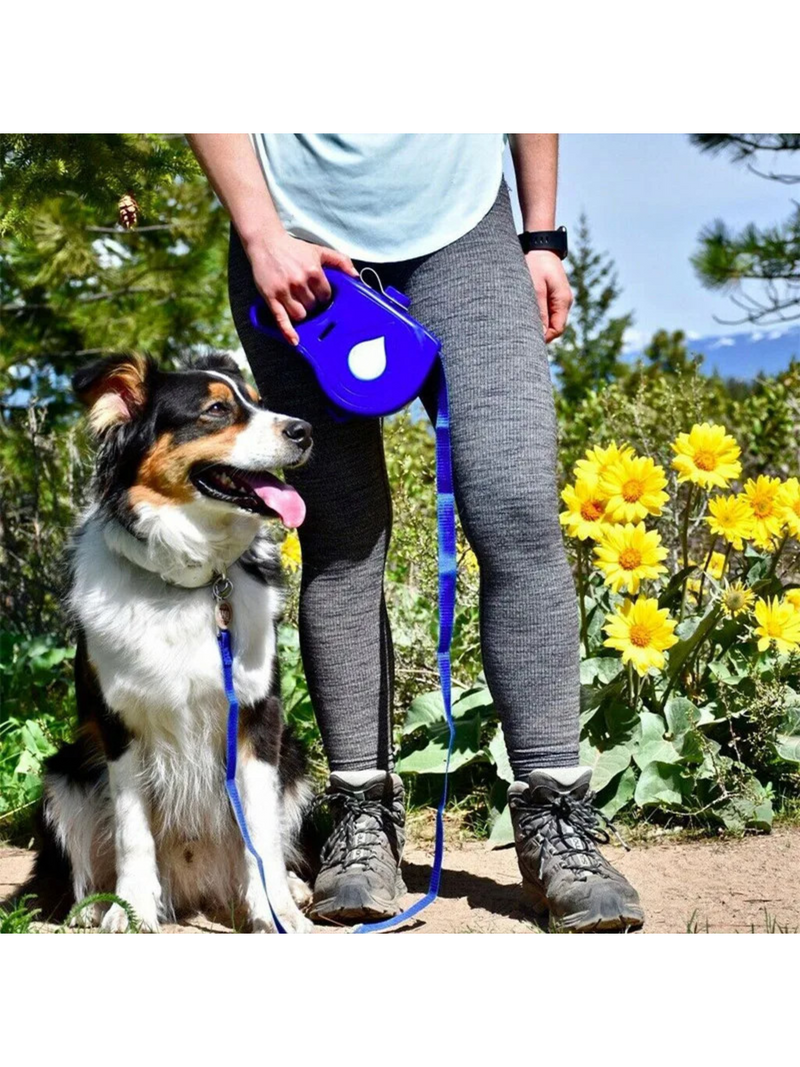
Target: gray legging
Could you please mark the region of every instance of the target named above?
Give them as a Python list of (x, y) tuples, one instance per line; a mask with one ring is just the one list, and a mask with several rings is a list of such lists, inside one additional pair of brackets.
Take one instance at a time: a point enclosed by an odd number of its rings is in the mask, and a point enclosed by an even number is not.
[[(514, 773), (522, 779), (534, 768), (572, 766), (578, 764), (578, 631), (576, 597), (558, 520), (555, 413), (546, 351), (531, 281), (515, 232), (508, 194), (503, 185), (493, 208), (470, 233), (435, 253), (410, 261), (377, 266), (382, 281), (403, 291), (412, 299), (412, 313), (440, 338), (449, 389), (456, 498), (464, 530), (479, 562), (482, 653), (486, 677), (501, 719)], [(237, 330), (263, 397), (273, 409), (308, 420), (314, 427), (313, 461), (289, 477), (307, 503), (307, 518), (300, 531), (303, 561), (300, 628), (304, 667), (330, 766), (336, 772), (391, 767), (392, 646), (383, 590), (383, 573), (391, 526), (391, 504), (379, 419), (335, 420), (310, 368), (298, 354), (252, 329), (247, 312), (256, 294), (249, 263), (236, 233), (232, 230), (229, 265), (230, 300)]]

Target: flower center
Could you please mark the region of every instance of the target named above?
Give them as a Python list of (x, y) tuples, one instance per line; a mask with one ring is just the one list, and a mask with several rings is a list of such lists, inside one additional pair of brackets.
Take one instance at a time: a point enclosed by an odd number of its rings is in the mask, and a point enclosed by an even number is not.
[(773, 619), (768, 622), (767, 629), (769, 636), (774, 638), (781, 637), (783, 633), (783, 627), (778, 619)]
[(726, 597), (727, 608), (732, 612), (736, 612), (740, 610), (744, 607), (744, 595), (738, 591), (729, 591)]
[(625, 570), (634, 570), (640, 566), (642, 561), (641, 553), (637, 548), (628, 547), (621, 552), (619, 558), (619, 564)]
[(583, 502), (581, 509), (581, 516), (584, 520), (592, 522), (596, 521), (602, 516), (604, 508), (603, 503), (597, 500), (588, 500)]
[(717, 465), (717, 458), (710, 450), (700, 450), (695, 454), (694, 461), (695, 466), (701, 470), (706, 471), (713, 471)]
[(643, 624), (639, 623), (635, 623), (630, 628), (629, 634), (631, 642), (638, 647), (644, 648), (649, 645), (651, 636), (649, 628)]
[(638, 479), (633, 478), (626, 481), (622, 487), (622, 495), (625, 501), (630, 503), (638, 501), (643, 492), (643, 483)]
[(800, 498), (799, 496), (792, 506), (793, 510), (798, 517), (800, 517)]
[(772, 506), (771, 501), (767, 498), (757, 498), (752, 501), (752, 507), (755, 514), (760, 518), (764, 518), (770, 515), (772, 510)]

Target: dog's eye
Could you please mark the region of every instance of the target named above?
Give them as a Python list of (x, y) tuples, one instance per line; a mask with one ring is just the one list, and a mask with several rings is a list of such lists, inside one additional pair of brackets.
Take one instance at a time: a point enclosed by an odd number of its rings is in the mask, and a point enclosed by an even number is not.
[(222, 402), (216, 402), (204, 409), (203, 414), (209, 415), (223, 415), (228, 413), (228, 405)]

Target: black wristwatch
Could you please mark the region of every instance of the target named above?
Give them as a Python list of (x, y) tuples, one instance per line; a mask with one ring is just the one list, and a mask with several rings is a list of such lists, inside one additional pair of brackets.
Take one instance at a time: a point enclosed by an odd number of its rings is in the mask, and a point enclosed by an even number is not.
[(536, 250), (548, 250), (556, 254), (561, 260), (565, 259), (568, 253), (567, 232), (565, 225), (553, 231), (526, 231), (519, 235), (521, 246), (524, 253)]

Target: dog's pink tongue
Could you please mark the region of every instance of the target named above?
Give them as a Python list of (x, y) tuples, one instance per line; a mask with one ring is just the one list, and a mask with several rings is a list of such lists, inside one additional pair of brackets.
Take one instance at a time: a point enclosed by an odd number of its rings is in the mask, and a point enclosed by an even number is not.
[(264, 503), (268, 507), (277, 513), (283, 523), (287, 528), (292, 529), (299, 527), (305, 519), (306, 509), (304, 501), (293, 487), (268, 474), (258, 475), (248, 474), (247, 479), (256, 494)]

